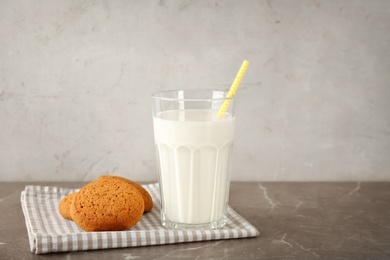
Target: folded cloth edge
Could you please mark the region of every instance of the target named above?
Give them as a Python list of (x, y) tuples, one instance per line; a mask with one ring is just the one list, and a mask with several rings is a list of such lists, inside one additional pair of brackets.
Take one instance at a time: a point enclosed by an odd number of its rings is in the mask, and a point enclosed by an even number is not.
[(27, 207), (24, 200), (25, 198), (25, 192), (24, 189), (21, 193), (21, 200), (22, 210), (24, 214), (25, 222), (27, 230), (27, 232), (29, 240), (30, 248), (31, 252), (35, 252), (36, 250), (36, 239), (34, 235), (32, 233), (31, 227), (31, 223), (29, 223), (29, 214), (27, 210)]

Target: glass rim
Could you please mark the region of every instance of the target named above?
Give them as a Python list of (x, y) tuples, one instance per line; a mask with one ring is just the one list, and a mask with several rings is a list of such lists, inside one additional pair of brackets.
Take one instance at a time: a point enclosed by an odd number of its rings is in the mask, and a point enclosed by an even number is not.
[[(211, 89), (174, 89), (170, 90), (167, 90), (159, 91), (152, 93), (152, 98), (155, 99), (163, 100), (168, 101), (219, 101), (232, 100), (235, 98), (233, 97), (227, 97), (228, 92), (227, 91)], [(181, 98), (169, 96), (165, 96), (162, 94), (175, 93), (179, 93), (177, 92), (197, 93), (195, 92), (202, 93), (218, 93), (223, 94), (223, 97), (190, 97), (186, 98), (186, 97)]]

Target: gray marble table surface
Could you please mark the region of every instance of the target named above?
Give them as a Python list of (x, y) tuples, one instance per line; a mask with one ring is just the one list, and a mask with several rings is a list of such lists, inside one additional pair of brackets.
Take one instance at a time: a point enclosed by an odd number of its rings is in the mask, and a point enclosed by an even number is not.
[(9, 183), (1, 182), (0, 190), (0, 259), (46, 259), (50, 256), (59, 259), (225, 259), (390, 259), (390, 182), (267, 182), (263, 183), (253, 182), (235, 182), (231, 184), (230, 206), (256, 227), (260, 232), (260, 236), (253, 238), (226, 240), (118, 249), (59, 253), (43, 255), (36, 255), (30, 252), (26, 228), (20, 202), (20, 194), (26, 185), (44, 185), (74, 188), (82, 187), (83, 183), (64, 182), (60, 183)]

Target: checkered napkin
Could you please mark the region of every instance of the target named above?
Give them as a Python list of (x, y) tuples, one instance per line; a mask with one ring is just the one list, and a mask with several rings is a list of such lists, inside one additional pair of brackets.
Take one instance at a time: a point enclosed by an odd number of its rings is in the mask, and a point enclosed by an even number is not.
[(226, 226), (219, 230), (167, 230), (160, 225), (160, 204), (159, 187), (157, 183), (142, 186), (151, 194), (154, 204), (152, 211), (145, 214), (137, 224), (130, 229), (125, 231), (105, 232), (86, 232), (78, 227), (74, 222), (63, 218), (59, 213), (58, 209), (58, 205), (61, 199), (67, 195), (76, 191), (75, 189), (44, 186), (26, 186), (24, 191), (21, 194), (21, 203), (26, 223), (31, 251), (37, 254), (42, 254), (56, 252), (117, 248), (177, 243), (198, 241), (252, 237), (258, 236), (259, 232), (249, 223), (242, 217), (235, 212), (232, 208), (228, 207), (228, 222)]

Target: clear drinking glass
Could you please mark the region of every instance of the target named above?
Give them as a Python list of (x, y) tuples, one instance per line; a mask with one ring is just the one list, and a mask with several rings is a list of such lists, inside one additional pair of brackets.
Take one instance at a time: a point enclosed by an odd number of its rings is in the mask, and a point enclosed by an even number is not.
[[(227, 93), (222, 91), (204, 90), (171, 90), (153, 94), (153, 116), (154, 134), (157, 156), (161, 201), (161, 221), (163, 226), (169, 229), (196, 228), (208, 228), (215, 229), (223, 227), (227, 221), (227, 208), (230, 182), (231, 162), (235, 119), (234, 114), (234, 102), (232, 98), (226, 98)], [(230, 104), (224, 116), (218, 116), (218, 111), (226, 99)]]

